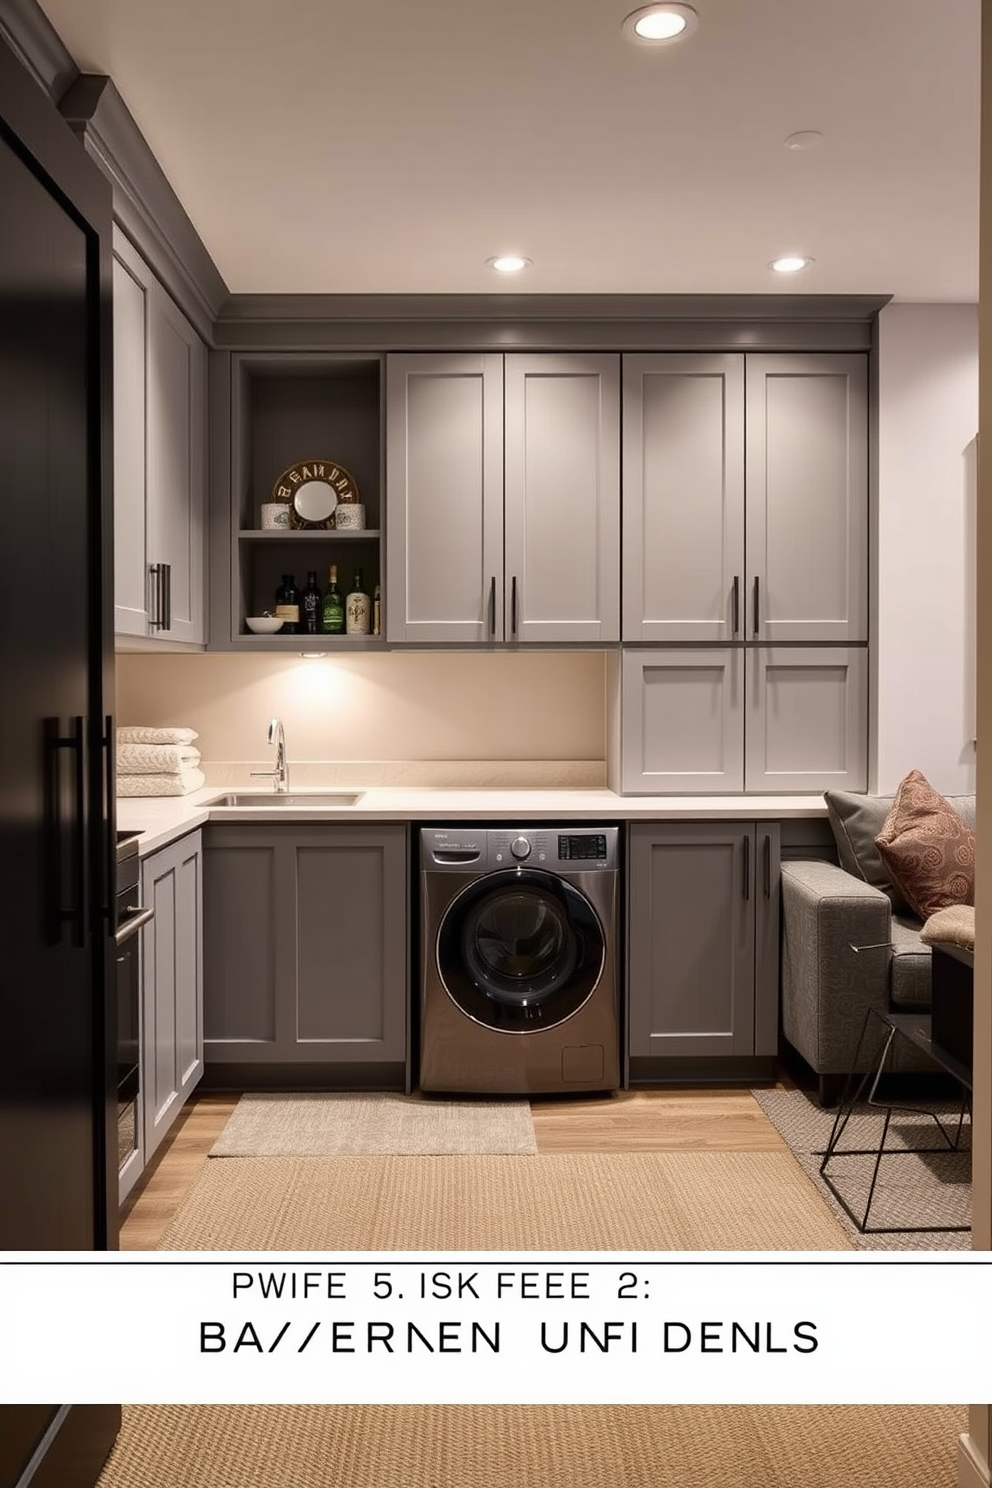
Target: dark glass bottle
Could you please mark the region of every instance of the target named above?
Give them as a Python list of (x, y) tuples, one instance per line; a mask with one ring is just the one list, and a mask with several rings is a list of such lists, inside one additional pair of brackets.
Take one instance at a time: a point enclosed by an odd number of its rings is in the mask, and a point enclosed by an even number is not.
[(283, 573), (281, 586), (276, 591), (276, 616), (283, 620), (283, 625), (280, 633), (284, 634), (295, 635), (300, 633), (300, 594), (295, 584), (295, 575)]
[(321, 629), (324, 634), (343, 634), (345, 627), (344, 605), (338, 587), (336, 565), (330, 565), (328, 587), (323, 599)]
[(321, 627), (321, 620), (322, 592), (318, 584), (316, 571), (310, 570), (307, 576), (307, 583), (302, 595), (302, 608), (301, 612), (302, 632), (308, 635), (316, 635), (320, 633)]

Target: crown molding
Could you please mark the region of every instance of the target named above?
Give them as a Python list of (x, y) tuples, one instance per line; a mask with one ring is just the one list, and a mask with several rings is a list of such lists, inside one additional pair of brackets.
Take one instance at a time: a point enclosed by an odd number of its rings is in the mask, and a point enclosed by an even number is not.
[(79, 75), (79, 69), (45, 14), (35, 0), (0, 0), (0, 35), (35, 81), (56, 103)]
[(221, 306), (229, 299), (229, 291), (110, 76), (80, 73), (59, 102), (60, 112), (113, 187), (114, 217), (207, 343), (213, 341), (213, 325)]

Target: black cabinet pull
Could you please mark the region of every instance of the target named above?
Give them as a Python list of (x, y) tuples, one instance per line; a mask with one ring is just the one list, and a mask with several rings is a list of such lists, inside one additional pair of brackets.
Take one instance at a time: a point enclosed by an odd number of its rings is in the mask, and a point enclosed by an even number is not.
[(489, 602), (490, 617), (489, 622), (490, 635), (495, 638), (496, 630), (496, 578), (494, 574), (491, 578)]
[(765, 834), (763, 846), (764, 864), (764, 894), (767, 899), (771, 899), (771, 838), (769, 834)]
[(512, 576), (511, 601), (511, 632), (515, 637), (517, 633), (517, 575)]
[(104, 753), (104, 817), (106, 836), (106, 882), (105, 886), (106, 902), (103, 913), (111, 930), (114, 926), (116, 903), (116, 816), (115, 783), (116, 733), (112, 714), (104, 717), (104, 731), (101, 743)]
[(152, 580), (152, 594), (151, 615), (149, 621), (149, 628), (157, 630), (164, 628), (163, 603), (164, 588), (163, 565), (157, 564), (151, 564), (148, 569)]
[(172, 600), (171, 577), (171, 564), (162, 565), (164, 572), (164, 586), (163, 619), (162, 628), (169, 631), (172, 626)]
[(754, 635), (757, 636), (759, 632), (759, 577), (756, 575), (754, 579), (753, 592), (753, 627)]
[(745, 837), (743, 843), (744, 853), (743, 898), (748, 901), (750, 897), (750, 841), (749, 837)]
[(733, 634), (738, 635), (740, 627), (740, 576), (735, 574), (733, 581)]
[[(44, 723), (44, 743), (46, 758), (46, 821), (49, 846), (47, 869), (47, 937), (51, 943), (60, 943), (65, 924), (71, 927), (73, 946), (82, 947), (85, 942), (86, 907), (85, 772), (84, 719), (78, 715), (72, 719), (69, 733), (62, 735), (59, 718), (47, 718)], [(67, 817), (63, 813), (63, 787), (61, 761), (64, 751), (72, 755), (71, 807)]]

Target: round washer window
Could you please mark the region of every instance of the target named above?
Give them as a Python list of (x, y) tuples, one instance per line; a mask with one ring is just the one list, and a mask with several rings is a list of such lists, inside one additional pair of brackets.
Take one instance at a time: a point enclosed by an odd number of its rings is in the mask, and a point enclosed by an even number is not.
[(466, 1015), (497, 1030), (512, 1032), (536, 1031), (563, 1021), (580, 1009), (599, 981), (605, 952), (603, 931), (592, 905), (576, 888), (553, 875), (534, 870), (512, 869), (491, 874), (468, 887), (449, 905), (439, 929), (436, 948), (439, 973), (450, 996)]

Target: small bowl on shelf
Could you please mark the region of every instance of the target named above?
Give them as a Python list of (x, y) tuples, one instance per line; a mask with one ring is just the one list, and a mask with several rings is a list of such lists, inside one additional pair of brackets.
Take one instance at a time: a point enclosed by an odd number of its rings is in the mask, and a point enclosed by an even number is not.
[(268, 615), (245, 617), (245, 624), (252, 633), (262, 635), (269, 635), (274, 634), (282, 628), (283, 619)]

